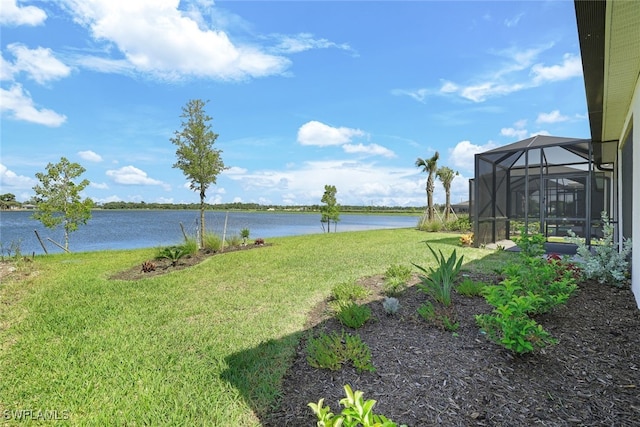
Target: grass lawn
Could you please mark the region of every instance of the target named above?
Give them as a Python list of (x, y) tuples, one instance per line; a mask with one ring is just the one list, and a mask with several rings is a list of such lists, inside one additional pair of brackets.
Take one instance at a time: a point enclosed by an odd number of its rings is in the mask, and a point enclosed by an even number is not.
[(195, 425), (248, 426), (259, 425), (258, 413), (267, 412), (278, 401), (280, 380), (287, 369), (303, 328), (306, 314), (318, 302), (328, 296), (334, 285), (383, 272), (392, 264), (432, 266), (433, 260), (424, 243), (425, 239), (446, 254), (455, 249), (465, 257), (465, 268), (492, 269), (512, 254), (472, 248), (460, 248), (457, 235), (421, 232), (409, 229), (322, 234), (269, 239), (270, 247), (213, 256), (195, 267), (137, 281), (109, 280), (110, 275), (140, 264), (154, 255), (154, 249), (52, 255), (38, 258), (28, 268), (33, 272), (25, 280), (0, 283), (0, 414), (17, 416), (29, 410), (44, 417), (57, 415), (65, 425)]

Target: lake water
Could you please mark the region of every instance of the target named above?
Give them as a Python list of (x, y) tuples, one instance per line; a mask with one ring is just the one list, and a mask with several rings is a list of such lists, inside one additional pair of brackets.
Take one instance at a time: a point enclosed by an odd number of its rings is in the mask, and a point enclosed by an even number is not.
[[(89, 222), (70, 234), (70, 248), (72, 252), (154, 247), (176, 244), (184, 241), (180, 225), (182, 223), (188, 235), (195, 236), (199, 226), (199, 210), (95, 210)], [(247, 227), (250, 231), (250, 239), (278, 237), (319, 233), (323, 232), (320, 221), (320, 214), (261, 212), (228, 212), (205, 211), (205, 223), (207, 230), (222, 236), (226, 217), (227, 223), (227, 236), (238, 235), (241, 229)], [(5, 249), (13, 242), (19, 242), (22, 254), (45, 254), (33, 230), (37, 230), (49, 253), (58, 253), (63, 251), (46, 239), (50, 238), (62, 245), (64, 241), (62, 229), (47, 229), (38, 221), (31, 218), (33, 211), (0, 211), (0, 241)], [(411, 228), (416, 226), (419, 216), (345, 214), (341, 214), (337, 228), (337, 232), (377, 229), (402, 228)]]

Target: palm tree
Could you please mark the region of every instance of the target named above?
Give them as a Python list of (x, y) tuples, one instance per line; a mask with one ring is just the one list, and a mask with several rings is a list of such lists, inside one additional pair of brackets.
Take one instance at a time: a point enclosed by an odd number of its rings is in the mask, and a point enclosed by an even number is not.
[(438, 168), (436, 174), (442, 183), (446, 193), (446, 203), (445, 218), (445, 222), (448, 222), (449, 218), (449, 214), (451, 210), (450, 197), (450, 192), (451, 184), (456, 175), (460, 175), (456, 170), (455, 172), (450, 168), (445, 166)]
[(436, 150), (435, 155), (428, 159), (418, 158), (415, 163), (416, 167), (421, 167), (423, 172), (428, 172), (428, 177), (426, 185), (427, 199), (427, 217), (429, 221), (433, 221), (434, 217), (433, 204), (433, 194), (435, 187), (433, 175), (437, 172), (437, 162), (439, 158), (439, 154)]

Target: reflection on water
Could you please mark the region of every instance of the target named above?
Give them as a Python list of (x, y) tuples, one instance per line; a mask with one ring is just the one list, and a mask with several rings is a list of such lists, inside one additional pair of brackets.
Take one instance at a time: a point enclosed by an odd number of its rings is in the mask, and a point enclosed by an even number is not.
[[(75, 251), (87, 251), (152, 247), (174, 244), (182, 241), (181, 223), (188, 235), (194, 236), (199, 227), (199, 211), (191, 210), (96, 210), (87, 224), (82, 226), (70, 235), (70, 250)], [(226, 236), (238, 235), (242, 228), (249, 228), (252, 239), (260, 237), (266, 238), (319, 233), (323, 232), (320, 221), (320, 214), (256, 212), (227, 212), (207, 211), (205, 215), (206, 229), (222, 236), (226, 224)], [(0, 214), (0, 240), (6, 249), (10, 243), (20, 241), (20, 246), (23, 254), (44, 253), (33, 230), (37, 230), (50, 253), (63, 251), (46, 240), (48, 238), (58, 242), (63, 242), (63, 234), (61, 229), (46, 229), (40, 222), (30, 218), (33, 212), (23, 211), (13, 212), (3, 210)], [(408, 228), (415, 227), (419, 216), (341, 214), (337, 228), (337, 232), (392, 228)]]

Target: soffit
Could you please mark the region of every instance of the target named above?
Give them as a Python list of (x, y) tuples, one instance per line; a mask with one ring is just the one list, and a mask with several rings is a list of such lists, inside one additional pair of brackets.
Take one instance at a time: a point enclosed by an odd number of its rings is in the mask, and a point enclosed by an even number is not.
[(640, 1), (621, 0), (607, 2), (604, 84), (603, 115), (602, 141), (616, 140), (620, 137), (631, 103), (635, 86), (640, 74)]

